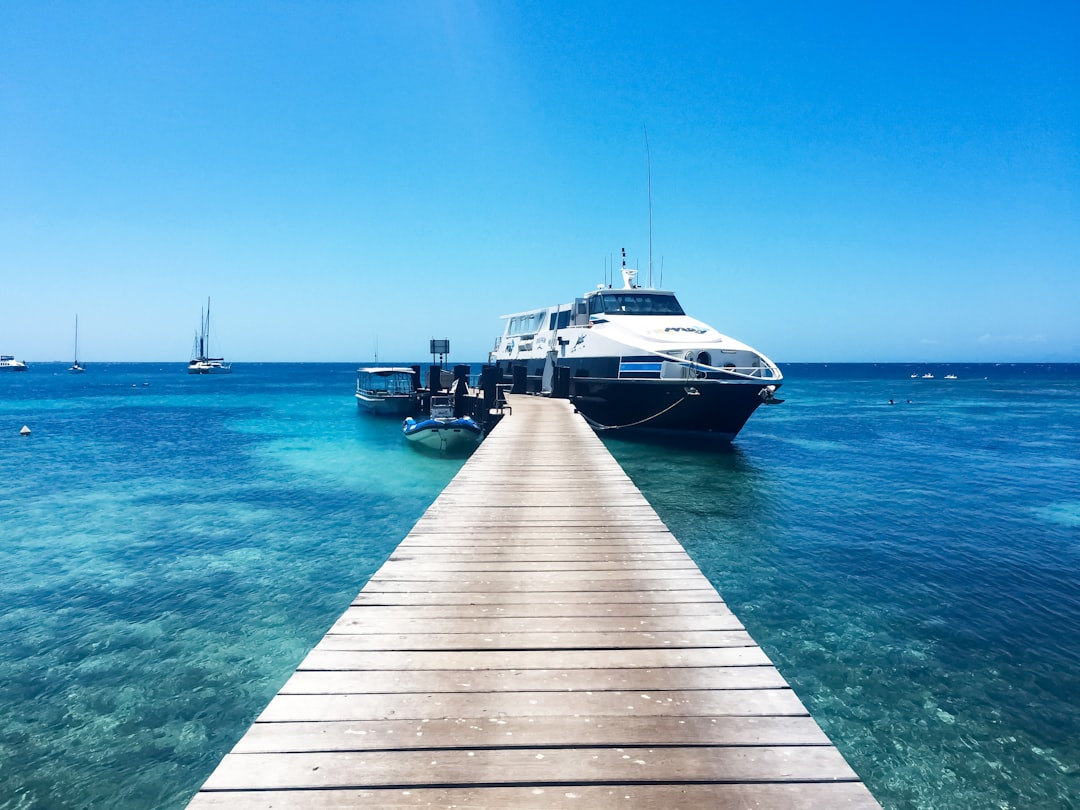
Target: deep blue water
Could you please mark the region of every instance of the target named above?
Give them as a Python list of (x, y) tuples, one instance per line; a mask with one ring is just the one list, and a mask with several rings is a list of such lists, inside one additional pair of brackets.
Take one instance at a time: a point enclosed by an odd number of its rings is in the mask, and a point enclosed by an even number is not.
[[(99, 365), (72, 377), (64, 364), (38, 364), (25, 374), (0, 374), (0, 798), (0, 808), (180, 808), (462, 464), (420, 454), (405, 445), (394, 421), (359, 416), (352, 395), (354, 369), (345, 364), (237, 365), (231, 377), (188, 377), (182, 364)], [(702, 452), (607, 439), (607, 444), (886, 808), (1080, 808), (1080, 414), (1080, 365), (955, 365), (787, 365), (783, 405), (758, 409), (731, 450)]]

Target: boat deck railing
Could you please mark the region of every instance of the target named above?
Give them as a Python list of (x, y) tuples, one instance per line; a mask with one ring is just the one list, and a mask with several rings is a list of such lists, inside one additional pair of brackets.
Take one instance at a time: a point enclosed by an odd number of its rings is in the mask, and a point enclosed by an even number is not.
[(743, 367), (735, 366), (726, 366), (722, 369), (727, 372), (738, 374), (744, 376), (768, 380), (774, 380), (781, 379), (781, 375), (777, 369), (768, 367), (758, 366)]

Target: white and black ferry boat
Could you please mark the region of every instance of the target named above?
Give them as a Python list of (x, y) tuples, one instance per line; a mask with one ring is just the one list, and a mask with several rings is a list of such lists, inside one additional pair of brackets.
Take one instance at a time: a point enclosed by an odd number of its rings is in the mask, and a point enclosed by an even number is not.
[(638, 271), (623, 267), (623, 288), (603, 287), (565, 304), (503, 316), (506, 325), (488, 360), (513, 380), (516, 390), (555, 395), (562, 384), (574, 405), (597, 431), (652, 432), (731, 441), (759, 405), (782, 402), (775, 395), (784, 378), (776, 365), (764, 354), (685, 314), (673, 291), (639, 287), (634, 282)]

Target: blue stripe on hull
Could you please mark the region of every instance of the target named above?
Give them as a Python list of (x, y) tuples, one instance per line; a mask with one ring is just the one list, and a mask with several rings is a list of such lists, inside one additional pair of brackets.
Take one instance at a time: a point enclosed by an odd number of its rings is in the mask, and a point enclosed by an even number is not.
[(662, 366), (662, 362), (639, 362), (635, 361), (631, 362), (624, 361), (619, 364), (619, 372), (620, 376), (625, 376), (629, 374), (659, 378), (660, 373)]

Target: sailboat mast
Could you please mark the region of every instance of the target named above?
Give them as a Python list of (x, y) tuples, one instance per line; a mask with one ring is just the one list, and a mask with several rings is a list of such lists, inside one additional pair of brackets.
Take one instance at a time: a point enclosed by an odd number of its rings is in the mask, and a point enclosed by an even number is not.
[(648, 142), (647, 127), (643, 125), (644, 129), (647, 157), (648, 193), (649, 236), (649, 287), (653, 289), (653, 236), (651, 190), (651, 155)]

